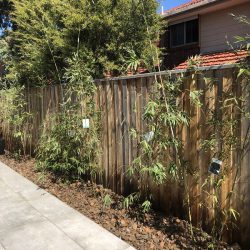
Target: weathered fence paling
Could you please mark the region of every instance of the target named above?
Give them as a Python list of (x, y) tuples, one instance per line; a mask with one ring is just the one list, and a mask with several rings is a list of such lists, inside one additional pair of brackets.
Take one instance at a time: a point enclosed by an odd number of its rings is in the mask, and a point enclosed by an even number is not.
[[(124, 174), (138, 154), (138, 141), (129, 136), (129, 130), (133, 128), (143, 133), (146, 127), (142, 117), (155, 77), (154, 73), (132, 77), (108, 79), (97, 81), (96, 104), (101, 112), (102, 134), (101, 138), (102, 144), (102, 155), (100, 161), (104, 171), (104, 185), (111, 188), (116, 192), (125, 194), (135, 189), (137, 183), (136, 180), (129, 181)], [(194, 79), (190, 77), (185, 81), (184, 88), (190, 90), (194, 88), (205, 91), (201, 97), (202, 108), (192, 106), (187, 95), (180, 97), (179, 103), (190, 116), (190, 126), (181, 128), (176, 131), (176, 135), (182, 140), (184, 149), (183, 154), (184, 159), (199, 169), (199, 179), (192, 186), (190, 191), (192, 219), (195, 224), (202, 223), (203, 228), (207, 227), (214, 214), (212, 199), (207, 199), (201, 191), (201, 187), (208, 173), (209, 164), (213, 155), (209, 152), (205, 152), (201, 147), (201, 141), (212, 136), (212, 128), (206, 125), (211, 116), (209, 110), (215, 110), (217, 116), (221, 119), (228, 115), (242, 119), (232, 105), (222, 112), (220, 108), (222, 97), (231, 91), (238, 94), (242, 91), (241, 84), (236, 77), (236, 68), (224, 68), (211, 69), (203, 72), (207, 77), (213, 77), (217, 79), (215, 84), (210, 88), (206, 88), (206, 84), (203, 78), (198, 75)], [(241, 242), (244, 247), (250, 247), (250, 218), (249, 214), (250, 208), (250, 154), (248, 150), (241, 162), (239, 178), (236, 183), (236, 192), (241, 195), (232, 197), (231, 204), (241, 214), (238, 233), (233, 235), (229, 232), (225, 237)], [(41, 126), (47, 114), (58, 112), (60, 108), (61, 97), (60, 86), (47, 86), (49, 87), (27, 89), (25, 94), (28, 104), (28, 110), (34, 114), (34, 121), (32, 135), (32, 149), (36, 146), (39, 138)], [(154, 194), (155, 205), (166, 213), (181, 216), (183, 212), (182, 199), (182, 192), (174, 182), (170, 182), (159, 187), (150, 182), (150, 186)], [(228, 161), (231, 169), (221, 189), (220, 200), (225, 200), (225, 195), (231, 190), (236, 169), (240, 163), (237, 151), (233, 151)], [(237, 135), (244, 138), (249, 128), (249, 118), (241, 121), (241, 127), (236, 131)], [(11, 148), (11, 138), (6, 128), (5, 135), (9, 150)], [(213, 192), (213, 188), (208, 186), (206, 192)], [(200, 203), (205, 203), (207, 207), (201, 207)]]

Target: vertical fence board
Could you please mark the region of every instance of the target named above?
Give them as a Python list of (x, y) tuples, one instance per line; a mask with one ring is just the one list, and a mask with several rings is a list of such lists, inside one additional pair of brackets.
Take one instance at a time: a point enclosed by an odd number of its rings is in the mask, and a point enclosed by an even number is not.
[(103, 145), (102, 149), (103, 159), (104, 181), (104, 185), (108, 186), (109, 185), (108, 166), (108, 158), (109, 160), (108, 153), (108, 119), (107, 100), (107, 84), (106, 81), (104, 85), (102, 85), (102, 109), (103, 107), (102, 114), (102, 125), (103, 129), (102, 140)]
[(112, 111), (112, 103), (111, 86), (110, 87), (111, 82), (109, 81), (107, 81), (106, 90), (106, 96), (107, 106), (106, 104), (107, 112), (107, 121), (106, 119), (107, 125), (107, 149), (108, 161), (107, 176), (108, 180), (108, 184), (107, 186), (112, 189), (113, 188), (112, 167), (112, 118), (113, 120)]
[(202, 186), (205, 181), (207, 173), (207, 168), (203, 167), (205, 160), (205, 153), (203, 149), (202, 148), (202, 143), (205, 139), (205, 116), (204, 112), (205, 104), (205, 93), (206, 83), (202, 76), (198, 76), (197, 79), (198, 83), (197, 84), (197, 89), (201, 91), (202, 91), (200, 98), (201, 107), (198, 108), (197, 113), (197, 151), (199, 174), (200, 175), (198, 187), (198, 195), (197, 199), (198, 209), (198, 221), (197, 226), (199, 227), (203, 227), (202, 223), (205, 219), (205, 210), (203, 204), (205, 197), (204, 193), (202, 189)]
[(128, 181), (126, 177), (126, 171), (128, 166), (129, 160), (129, 141), (128, 136), (129, 138), (128, 127), (128, 93), (127, 84), (126, 80), (122, 80), (122, 132), (123, 152), (123, 159), (122, 176), (123, 184), (124, 188), (123, 193), (128, 193), (129, 191)]
[(118, 146), (117, 150), (118, 160), (118, 171), (117, 169), (118, 175), (118, 193), (122, 194), (124, 190), (123, 187), (124, 182), (123, 179), (123, 136), (122, 125), (123, 121), (122, 106), (122, 82), (120, 81), (118, 81), (118, 86), (117, 105), (118, 103), (117, 110), (117, 114), (116, 114), (118, 118), (117, 121), (117, 142)]
[[(136, 98), (137, 93), (136, 92), (136, 83), (135, 79), (132, 79), (130, 83), (130, 128), (136, 131), (136, 122), (138, 118), (137, 116), (136, 109), (137, 109)], [(137, 147), (137, 139), (132, 136), (131, 139), (131, 161), (130, 163), (132, 168), (133, 159), (134, 160), (138, 156)], [(130, 184), (131, 186), (131, 191), (133, 192), (136, 190), (137, 186), (137, 177), (135, 176), (133, 176)]]
[[(250, 249), (250, 239), (249, 241), (250, 233), (250, 218), (249, 214), (250, 208), (250, 166), (249, 168), (250, 160), (250, 145), (249, 141), (250, 137), (249, 133), (250, 129), (250, 122), (249, 118), (242, 118), (241, 129), (242, 146), (244, 149), (241, 161), (241, 170), (240, 174), (239, 187), (237, 184), (237, 189), (240, 201), (240, 229), (241, 241), (245, 249)], [(247, 101), (243, 104), (246, 111), (250, 113), (250, 87), (248, 82), (244, 80), (241, 82), (242, 88), (242, 92), (243, 96)], [(239, 165), (239, 160), (238, 163)]]

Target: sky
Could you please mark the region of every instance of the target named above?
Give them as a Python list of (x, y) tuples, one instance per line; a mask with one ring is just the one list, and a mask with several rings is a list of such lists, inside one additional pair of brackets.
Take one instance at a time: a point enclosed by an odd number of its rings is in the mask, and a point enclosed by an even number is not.
[(164, 10), (164, 11), (177, 6), (190, 1), (191, 0), (158, 0), (159, 4), (160, 2), (160, 7), (158, 11), (161, 12), (162, 8), (161, 6), (163, 6)]

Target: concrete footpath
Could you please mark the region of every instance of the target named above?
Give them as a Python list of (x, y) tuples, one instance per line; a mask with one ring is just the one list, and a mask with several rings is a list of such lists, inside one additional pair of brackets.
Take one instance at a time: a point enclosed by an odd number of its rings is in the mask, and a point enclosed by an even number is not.
[(135, 249), (88, 218), (81, 214), (58, 199), (54, 196), (41, 189), (33, 183), (26, 179), (4, 164), (0, 162), (0, 250), (48, 250), (46, 249), (56, 250), (136, 250)]

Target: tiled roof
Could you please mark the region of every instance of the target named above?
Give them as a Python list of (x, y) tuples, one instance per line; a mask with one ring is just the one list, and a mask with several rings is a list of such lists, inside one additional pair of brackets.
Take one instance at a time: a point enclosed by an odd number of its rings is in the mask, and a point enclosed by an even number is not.
[[(233, 52), (235, 51), (220, 52), (208, 54), (201, 55), (197, 57), (197, 64), (194, 65), (202, 67), (209, 66), (215, 66), (229, 64), (234, 64), (247, 57), (248, 56), (249, 56), (248, 52), (244, 50), (239, 50), (241, 51)], [(186, 69), (188, 66), (188, 60), (184, 62), (175, 67), (175, 69)]]
[(206, 0), (192, 0), (188, 2), (175, 7), (167, 10), (163, 12), (165, 13), (163, 14), (168, 14), (174, 11), (175, 11), (187, 8), (188, 7), (192, 7), (190, 6), (194, 5), (198, 3), (200, 3)]

